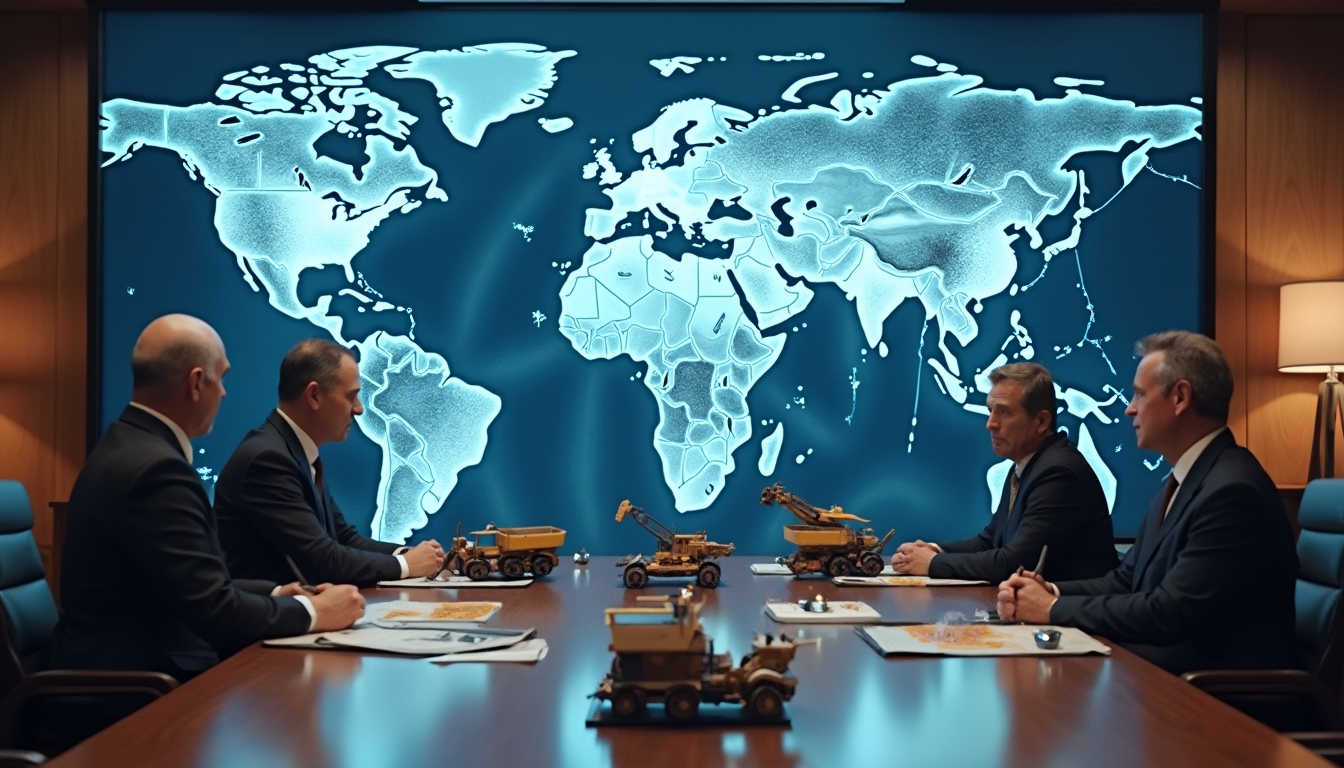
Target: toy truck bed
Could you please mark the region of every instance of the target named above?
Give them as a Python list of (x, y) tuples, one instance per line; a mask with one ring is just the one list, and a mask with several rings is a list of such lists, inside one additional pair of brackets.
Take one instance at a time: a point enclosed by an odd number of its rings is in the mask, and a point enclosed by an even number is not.
[(507, 528), (497, 529), (498, 538), (497, 543), (502, 551), (536, 550), (557, 548), (563, 545), (566, 531), (552, 526), (527, 526), (529, 527)]
[(797, 525), (785, 525), (784, 530), (784, 536), (786, 540), (800, 547), (808, 548), (813, 547), (839, 547), (849, 545), (854, 539), (854, 534), (851, 529), (842, 527), (828, 527)]

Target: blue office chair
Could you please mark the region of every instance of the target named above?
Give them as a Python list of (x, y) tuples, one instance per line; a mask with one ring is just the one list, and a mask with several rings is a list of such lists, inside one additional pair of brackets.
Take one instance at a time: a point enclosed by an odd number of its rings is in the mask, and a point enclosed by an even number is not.
[(1283, 732), (1338, 732), (1344, 729), (1340, 711), (1341, 684), (1344, 680), (1344, 611), (1338, 610), (1344, 586), (1344, 479), (1319, 479), (1307, 484), (1297, 516), (1301, 530), (1297, 544), (1299, 571), (1296, 586), (1296, 637), (1301, 670), (1240, 670), (1194, 671), (1182, 676), (1191, 683)]
[(129, 671), (43, 671), (48, 647), (58, 616), (32, 532), (33, 518), (30, 502), (21, 482), (0, 479), (0, 719), (0, 749), (35, 749), (51, 757), (119, 718), (178, 687), (173, 677), (157, 672)]

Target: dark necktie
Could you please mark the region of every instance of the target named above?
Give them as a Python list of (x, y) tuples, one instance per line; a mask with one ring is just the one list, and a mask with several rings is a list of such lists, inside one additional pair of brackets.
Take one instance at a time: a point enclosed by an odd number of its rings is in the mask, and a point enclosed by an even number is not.
[(315, 458), (312, 465), (314, 472), (314, 486), (320, 491), (323, 482), (324, 474), (322, 459), (319, 457)]
[(1162, 520), (1165, 520), (1172, 503), (1173, 498), (1177, 491), (1179, 484), (1173, 473), (1168, 475), (1163, 492)]
[(1011, 512), (1020, 487), (1020, 479), (1015, 470), (1010, 476), (1010, 493), (1008, 503), (1008, 511)]

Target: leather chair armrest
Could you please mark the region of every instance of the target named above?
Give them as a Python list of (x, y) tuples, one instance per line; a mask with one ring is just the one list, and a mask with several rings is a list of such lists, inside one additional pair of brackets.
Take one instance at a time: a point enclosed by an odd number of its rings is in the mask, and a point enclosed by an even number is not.
[(139, 695), (152, 700), (162, 697), (179, 686), (178, 682), (170, 676), (160, 672), (138, 671), (70, 670), (50, 670), (36, 673), (23, 679), (0, 704), (0, 746), (13, 744), (18, 716), (25, 705), (36, 699), (61, 696), (88, 696)]
[(1286, 695), (1299, 696), (1313, 703), (1323, 723), (1330, 729), (1337, 729), (1342, 727), (1339, 703), (1327, 687), (1313, 675), (1301, 670), (1281, 669), (1277, 670), (1206, 670), (1187, 672), (1181, 677), (1203, 691), (1218, 698), (1226, 696)]
[(45, 756), (40, 753), (28, 750), (6, 750), (0, 750), (0, 768), (27, 768), (41, 765), (46, 762)]

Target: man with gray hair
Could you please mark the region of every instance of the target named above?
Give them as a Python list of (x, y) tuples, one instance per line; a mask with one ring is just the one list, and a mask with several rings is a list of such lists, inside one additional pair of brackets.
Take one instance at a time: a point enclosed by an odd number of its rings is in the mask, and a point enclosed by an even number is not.
[(901, 544), (891, 562), (895, 571), (902, 574), (1000, 582), (1020, 567), (1033, 568), (1044, 546), (1049, 546), (1051, 573), (1067, 579), (1091, 578), (1109, 572), (1117, 562), (1108, 507), (1101, 484), (1088, 462), (1056, 427), (1056, 397), (1050, 372), (1037, 363), (1014, 363), (990, 371), (991, 388), (986, 401), (989, 413), (986, 425), (995, 454), (1015, 462), (1002, 488), (997, 509), (987, 526), (976, 537), (937, 544), (918, 541)]
[(1158, 452), (1172, 467), (1163, 489), (1150, 504), (1135, 543), (1117, 569), (1099, 578), (1052, 584), (1029, 572), (1009, 578), (999, 586), (998, 610), (1004, 620), (1069, 625), (1109, 638), (1161, 667), (1178, 674), (1197, 669), (1271, 668), (1293, 666), (1297, 559), (1289, 521), (1275, 485), (1251, 453), (1238, 445), (1226, 425), (1233, 384), (1231, 371), (1218, 345), (1205, 336), (1181, 330), (1146, 336), (1135, 348), (1141, 359), (1133, 382), (1133, 399), (1125, 413), (1132, 418), (1139, 448)]
[(54, 634), (48, 663), (56, 668), (160, 671), (185, 681), (238, 649), (260, 639), (347, 628), (363, 614), (364, 600), (353, 586), (319, 585), (315, 594), (305, 595), (299, 584), (232, 579), (220, 549), (215, 520), (203, 483), (192, 467), (190, 439), (209, 433), (224, 393), (223, 379), (229, 365), (221, 339), (208, 324), (187, 315), (167, 315), (148, 324), (132, 352), (133, 400), (101, 437), (81, 471), (70, 496), (62, 565), (62, 614)]

